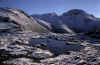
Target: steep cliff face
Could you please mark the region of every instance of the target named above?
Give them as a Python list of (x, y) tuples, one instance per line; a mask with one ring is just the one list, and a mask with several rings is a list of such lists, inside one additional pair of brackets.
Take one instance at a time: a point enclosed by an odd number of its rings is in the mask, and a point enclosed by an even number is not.
[[(26, 31), (39, 32), (48, 32), (48, 30), (40, 25), (41, 24), (38, 24), (36, 20), (30, 16), (26, 14), (26, 13), (21, 10), (12, 8), (0, 8), (0, 19), (1, 17), (0, 21), (1, 20), (0, 24), (2, 22), (4, 25), (6, 25), (2, 27), (4, 27), (6, 28), (5, 29), (8, 29), (9, 27), (6, 27), (5, 26), (7, 25), (11, 25), (10, 26), (11, 31), (12, 30), (15, 29), (16, 31), (17, 29), (21, 31)], [(15, 27), (12, 27), (13, 25)], [(14, 28), (12, 29), (11, 28)], [(4, 29), (3, 29), (3, 30), (4, 30)]]
[(52, 15), (49, 13), (50, 14), (36, 15), (34, 16), (33, 14), (32, 16), (45, 21), (45, 22), (49, 23), (53, 31), (54, 32), (58, 32), (63, 33), (70, 32), (68, 33), (77, 32), (77, 33), (86, 32), (93, 31), (97, 29), (99, 30), (100, 28), (99, 24), (100, 26), (100, 19), (95, 17), (94, 16), (89, 14), (82, 10), (78, 9), (74, 9), (72, 10), (71, 10), (67, 12), (66, 12), (59, 16), (57, 15)]

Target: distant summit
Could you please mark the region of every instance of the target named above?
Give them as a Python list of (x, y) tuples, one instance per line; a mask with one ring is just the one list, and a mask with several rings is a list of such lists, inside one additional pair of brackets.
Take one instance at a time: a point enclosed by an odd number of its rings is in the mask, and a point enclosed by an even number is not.
[(73, 9), (69, 11), (62, 14), (66, 16), (67, 15), (75, 15), (84, 14), (88, 14), (86, 12), (80, 9)]

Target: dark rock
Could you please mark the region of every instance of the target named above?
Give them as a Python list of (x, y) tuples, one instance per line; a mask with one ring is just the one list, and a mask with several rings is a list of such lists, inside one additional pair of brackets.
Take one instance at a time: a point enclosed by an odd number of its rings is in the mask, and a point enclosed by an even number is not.
[(87, 61), (94, 62), (97, 60), (95, 57), (94, 57), (91, 56), (87, 58)]
[(81, 58), (79, 56), (75, 56), (74, 59), (77, 60)]
[(64, 54), (70, 55), (72, 53), (69, 51), (65, 51)]

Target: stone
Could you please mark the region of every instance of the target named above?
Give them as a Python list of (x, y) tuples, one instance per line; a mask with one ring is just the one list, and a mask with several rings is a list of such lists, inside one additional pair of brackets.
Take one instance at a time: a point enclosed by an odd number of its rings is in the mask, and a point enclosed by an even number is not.
[(47, 50), (38, 49), (36, 50), (33, 52), (32, 51), (31, 57), (37, 59), (45, 59), (53, 56), (53, 54)]

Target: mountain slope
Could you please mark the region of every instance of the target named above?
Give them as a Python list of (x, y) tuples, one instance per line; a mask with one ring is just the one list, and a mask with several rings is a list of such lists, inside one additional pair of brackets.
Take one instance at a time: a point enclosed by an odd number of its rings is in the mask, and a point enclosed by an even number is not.
[[(38, 15), (40, 14), (36, 15), (32, 15), (32, 17), (37, 19), (44, 20), (42, 21), (38, 21), (38, 23), (39, 23), (43, 26), (49, 29), (50, 31), (58, 33), (63, 33), (70, 32), (72, 31), (66, 26), (65, 27), (65, 23), (64, 25), (62, 21), (56, 13), (48, 13), (46, 14)], [(65, 29), (69, 29), (70, 31), (69, 31)], [(47, 26), (47, 24), (48, 24), (48, 25)]]
[[(12, 26), (16, 25), (14, 28), (16, 30), (17, 29), (21, 31), (32, 31), (32, 32), (50, 32), (45, 28), (44, 27), (37, 23), (37, 21), (33, 18), (25, 13), (25, 12), (22, 11), (23, 10), (15, 9), (15, 8), (0, 8), (0, 17), (1, 19), (0, 19), (1, 21), (0, 21), (0, 24), (1, 24), (1, 22), (2, 22), (4, 25), (10, 25), (10, 28), (11, 30), (14, 30), (12, 29), (13, 27), (11, 27)], [(3, 26), (5, 27), (5, 29), (8, 29), (8, 27)], [(8, 19), (6, 20), (6, 19)], [(5, 19), (5, 20), (4, 19)], [(11, 24), (11, 25), (10, 24)], [(3, 30), (4, 30), (4, 29)]]

